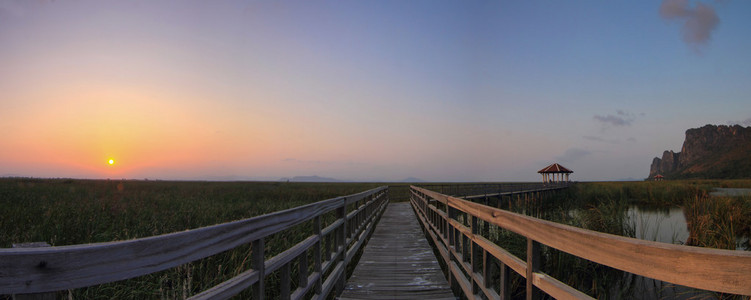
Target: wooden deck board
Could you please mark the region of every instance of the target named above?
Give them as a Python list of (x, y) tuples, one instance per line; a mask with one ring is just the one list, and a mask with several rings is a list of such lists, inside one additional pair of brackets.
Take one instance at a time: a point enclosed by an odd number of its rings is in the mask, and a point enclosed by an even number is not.
[(406, 201), (401, 203), (390, 203), (367, 245), (353, 274), (349, 279), (339, 299), (457, 299), (451, 291), (447, 281), (443, 274), (435, 256), (422, 231), (411, 207)]

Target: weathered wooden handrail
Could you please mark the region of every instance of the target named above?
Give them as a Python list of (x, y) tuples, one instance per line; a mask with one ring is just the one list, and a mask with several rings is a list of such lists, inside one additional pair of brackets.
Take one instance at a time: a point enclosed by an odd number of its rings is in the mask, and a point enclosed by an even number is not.
[[(556, 298), (570, 299), (591, 298), (585, 294), (539, 271), (539, 245), (543, 244), (593, 262), (642, 276), (686, 286), (718, 292), (751, 295), (751, 252), (703, 248), (677, 245), (641, 240), (602, 233), (542, 220), (514, 213), (417, 187), (411, 186), (411, 202), (426, 230), (436, 245), (452, 276), (469, 298), (475, 298), (475, 294), (482, 293), (489, 299), (497, 299), (508, 295), (508, 267), (527, 279), (527, 299), (536, 298), (537, 288)], [(478, 219), (525, 236), (528, 240), (527, 259), (523, 261), (479, 234)], [(494, 257), (501, 262), (501, 276), (499, 292), (489, 287), (489, 257)], [(469, 228), (456, 218), (460, 214), (465, 214), (471, 223)]]
[[(300, 262), (299, 288), (290, 295), (288, 277), (281, 280), (283, 298), (299, 299), (313, 287), (318, 297), (325, 297), (336, 285), (343, 286), (347, 264), (361, 246), (388, 203), (388, 187), (384, 186), (355, 194), (326, 200), (256, 217), (191, 230), (132, 240), (91, 244), (38, 248), (12, 248), (0, 249), (0, 294), (14, 294), (48, 292), (89, 286), (141, 276), (174, 267), (232, 249), (243, 244), (252, 243), (251, 269), (193, 297), (197, 299), (226, 299), (253, 285), (254, 298), (263, 299), (263, 277), (278, 269), (288, 275), (291, 262), (297, 258)], [(314, 234), (292, 247), (268, 260), (264, 260), (264, 238), (310, 220), (314, 220)], [(321, 215), (337, 210), (337, 220), (325, 228), (321, 228)], [(307, 259), (312, 250), (315, 264), (313, 274), (308, 274)], [(334, 238), (334, 249), (322, 249), (322, 240)], [(356, 209), (347, 214), (347, 207), (354, 204)], [(326, 279), (322, 276), (333, 266), (333, 270)]]
[(532, 182), (514, 182), (510, 183), (482, 183), (460, 184), (422, 184), (416, 186), (447, 195), (467, 199), (477, 198), (489, 196), (510, 195), (522, 194), (531, 191), (535, 191), (539, 192), (551, 190), (556, 190), (570, 186), (569, 182), (546, 183)]

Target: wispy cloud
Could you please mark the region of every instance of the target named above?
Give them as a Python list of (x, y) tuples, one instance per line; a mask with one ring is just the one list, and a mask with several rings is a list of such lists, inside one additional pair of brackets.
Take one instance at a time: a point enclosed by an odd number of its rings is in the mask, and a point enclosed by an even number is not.
[(561, 156), (557, 156), (556, 159), (557, 160), (561, 162), (573, 162), (590, 155), (592, 154), (592, 152), (584, 149), (576, 148), (568, 148)]
[(636, 118), (634, 114), (623, 110), (617, 110), (615, 115), (609, 114), (604, 116), (600, 115), (595, 115), (593, 118), (604, 126), (613, 126), (617, 127), (624, 126), (630, 126)]
[(688, 0), (663, 0), (659, 10), (660, 16), (667, 20), (674, 20), (683, 24), (682, 30), (683, 32), (683, 40), (695, 50), (697, 46), (706, 44), (710, 40), (712, 32), (716, 29), (720, 21), (713, 7), (698, 1), (693, 8)]

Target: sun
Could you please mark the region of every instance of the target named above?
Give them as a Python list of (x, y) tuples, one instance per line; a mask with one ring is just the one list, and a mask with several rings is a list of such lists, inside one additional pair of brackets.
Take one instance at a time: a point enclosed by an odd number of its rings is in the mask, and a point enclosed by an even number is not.
[(114, 165), (115, 162), (114, 159), (109, 159), (108, 162), (109, 165)]

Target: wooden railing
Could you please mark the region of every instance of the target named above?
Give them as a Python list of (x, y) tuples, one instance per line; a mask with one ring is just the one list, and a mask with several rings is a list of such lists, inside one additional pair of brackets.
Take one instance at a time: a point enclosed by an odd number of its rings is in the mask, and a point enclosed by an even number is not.
[(417, 186), (446, 195), (467, 199), (489, 196), (523, 194), (532, 191), (541, 191), (556, 190), (568, 187), (571, 183), (567, 182), (549, 183), (527, 182), (515, 182), (513, 183), (491, 183), (443, 184), (421, 184)]
[[(0, 249), (0, 294), (20, 294), (56, 291), (96, 285), (141, 276), (181, 265), (231, 249), (251, 242), (251, 269), (199, 294), (195, 295), (190, 299), (226, 299), (250, 287), (254, 299), (264, 299), (264, 277), (280, 269), (280, 291), (282, 299), (300, 299), (313, 288), (316, 298), (325, 298), (335, 287), (342, 289), (346, 279), (346, 267), (374, 227), (378, 217), (383, 213), (388, 202), (388, 187), (380, 187), (360, 193), (331, 199), (286, 210), (237, 221), (169, 234), (125, 241), (79, 245), (39, 248), (18, 248)], [(310, 220), (314, 223), (314, 234), (272, 258), (265, 260), (264, 238)], [(290, 269), (293, 261), (299, 261), (299, 283), (296, 290), (290, 291)], [(322, 215), (336, 211), (337, 220), (325, 228), (321, 228)], [(311, 252), (314, 265), (309, 275), (308, 259)], [(347, 212), (347, 207), (356, 207), (351, 212)]]
[[(457, 283), (469, 299), (479, 298), (481, 294), (490, 299), (509, 299), (509, 268), (526, 279), (526, 299), (538, 299), (540, 290), (558, 299), (587, 299), (592, 298), (540, 271), (540, 243), (593, 262), (642, 276), (686, 286), (712, 291), (746, 295), (751, 295), (751, 252), (692, 247), (640, 240), (591, 231), (525, 216), (421, 188), (412, 186), (410, 200), (421, 222), (436, 246), (451, 275), (450, 281)], [(498, 226), (521, 235), (527, 238), (527, 257), (524, 261), (482, 235), (488, 233), (490, 225)], [(491, 288), (491, 265), (496, 260), (500, 262), (499, 285)], [(469, 227), (462, 224), (465, 220), (469, 222)]]

